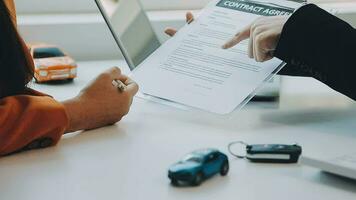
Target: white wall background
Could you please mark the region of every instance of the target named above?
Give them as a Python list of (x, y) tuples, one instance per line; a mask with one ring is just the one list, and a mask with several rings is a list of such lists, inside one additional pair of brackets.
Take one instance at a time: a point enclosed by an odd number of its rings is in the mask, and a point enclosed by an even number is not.
[(32, 43), (42, 42), (59, 45), (65, 51), (78, 60), (103, 60), (117, 58), (121, 55), (106, 25), (95, 4), (94, 0), (44, 0), (16, 0), (19, 28), (20, 32), (27, 42)]
[[(19, 30), (27, 42), (43, 42), (57, 44), (73, 56), (78, 60), (97, 60), (114, 59), (120, 57), (120, 53), (97, 8), (93, 0), (16, 0), (16, 4), (18, 12)], [(172, 26), (178, 28), (185, 24), (184, 19), (186, 10), (192, 10), (201, 8), (210, 0), (141, 0), (142, 4), (148, 11), (148, 15), (155, 30), (161, 41), (165, 41), (168, 37), (164, 35), (163, 30), (168, 26)], [(343, 18), (356, 23), (356, 0), (309, 0), (312, 2), (337, 2), (337, 4), (325, 4), (328, 9), (335, 7), (346, 12), (346, 15), (342, 14)], [(198, 13), (197, 9), (194, 13)]]
[(17, 11), (20, 14), (29, 14), (40, 13), (38, 14), (59, 13), (86, 13), (95, 11), (96, 9), (94, 2), (94, 0), (15, 0)]

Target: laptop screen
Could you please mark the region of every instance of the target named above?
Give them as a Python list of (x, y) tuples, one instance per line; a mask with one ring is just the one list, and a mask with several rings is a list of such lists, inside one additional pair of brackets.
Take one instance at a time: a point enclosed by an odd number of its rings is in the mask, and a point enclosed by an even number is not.
[(104, 0), (96, 0), (100, 10), (109, 26), (112, 30), (111, 31), (119, 45), (122, 52), (131, 69), (132, 70), (140, 64), (153, 52), (158, 48), (161, 44), (155, 33), (147, 16), (138, 0), (120, 0), (114, 3), (110, 1)]

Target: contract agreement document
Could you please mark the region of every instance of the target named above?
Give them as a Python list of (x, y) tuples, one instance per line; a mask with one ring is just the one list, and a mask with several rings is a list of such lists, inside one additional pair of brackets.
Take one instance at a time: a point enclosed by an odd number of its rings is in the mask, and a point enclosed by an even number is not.
[(303, 4), (292, 1), (282, 0), (259, 1), (237, 0), (213, 0), (202, 11), (198, 18), (189, 25), (184, 27), (171, 39), (166, 42), (135, 69), (132, 77), (139, 83), (142, 93), (150, 95), (200, 109), (219, 114), (226, 114), (245, 105), (254, 95), (258, 89), (286, 64), (276, 58), (264, 63), (259, 63), (249, 58), (247, 53), (248, 40), (228, 50), (221, 49), (223, 44), (241, 30), (258, 18), (263, 16), (290, 15)]

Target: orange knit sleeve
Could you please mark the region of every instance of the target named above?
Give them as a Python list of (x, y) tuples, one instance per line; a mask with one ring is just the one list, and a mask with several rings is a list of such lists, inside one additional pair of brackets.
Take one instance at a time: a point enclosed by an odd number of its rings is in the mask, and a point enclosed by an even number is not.
[(0, 156), (7, 155), (15, 152), (48, 147), (56, 144), (64, 133), (69, 123), (68, 118), (63, 105), (53, 99), (52, 97), (45, 96), (17, 95), (19, 96), (13, 96), (0, 99)]

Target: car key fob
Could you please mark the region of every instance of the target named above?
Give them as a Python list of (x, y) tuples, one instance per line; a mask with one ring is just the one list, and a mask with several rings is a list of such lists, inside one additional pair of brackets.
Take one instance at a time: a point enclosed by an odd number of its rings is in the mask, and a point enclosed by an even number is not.
[(302, 150), (301, 146), (297, 145), (293, 145), (273, 144), (260, 144), (256, 145), (247, 145), (246, 148), (246, 154), (245, 158), (253, 162), (268, 163), (297, 163), (302, 152)]

